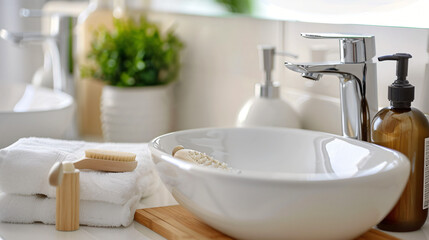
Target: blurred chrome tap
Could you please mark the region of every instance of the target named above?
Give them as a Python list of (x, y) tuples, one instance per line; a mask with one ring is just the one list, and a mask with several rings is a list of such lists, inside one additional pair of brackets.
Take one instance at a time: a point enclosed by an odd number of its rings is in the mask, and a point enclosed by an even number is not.
[(19, 14), (23, 17), (49, 17), (50, 21), (50, 26), (49, 33), (29, 32), (11, 32), (5, 29), (0, 29), (0, 38), (18, 45), (33, 43), (43, 44), (45, 55), (45, 62), (46, 60), (46, 55), (49, 56), (50, 62), (52, 66), (53, 85), (54, 89), (63, 91), (73, 96), (74, 94), (74, 90), (72, 62), (72, 36), (73, 32), (72, 28), (76, 19), (69, 15), (61, 13), (45, 12), (38, 10), (21, 9)]
[(375, 36), (328, 33), (302, 33), (302, 37), (313, 39), (339, 39), (340, 45), (340, 62), (304, 63), (297, 64), (285, 62), (286, 67), (291, 70), (302, 74), (302, 77), (313, 80), (318, 80), (325, 74), (329, 74), (337, 76), (340, 81), (340, 91), (342, 126), (342, 131), (344, 136), (365, 141), (369, 141), (370, 127), (371, 121), (373, 117), (378, 110), (376, 71), (376, 64), (371, 61), (375, 54)]

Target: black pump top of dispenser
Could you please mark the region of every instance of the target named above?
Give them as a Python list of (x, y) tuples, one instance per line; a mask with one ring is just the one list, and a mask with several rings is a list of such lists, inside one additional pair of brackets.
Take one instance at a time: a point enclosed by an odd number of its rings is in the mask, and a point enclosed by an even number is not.
[(408, 73), (408, 59), (413, 57), (409, 54), (405, 53), (395, 53), (397, 54), (384, 56), (378, 58), (379, 61), (383, 61), (390, 60), (397, 61), (396, 70), (397, 79), (388, 87), (388, 98), (390, 101), (392, 107), (397, 108), (409, 108), (411, 105), (411, 103), (414, 99), (414, 86), (410, 84), (406, 78)]

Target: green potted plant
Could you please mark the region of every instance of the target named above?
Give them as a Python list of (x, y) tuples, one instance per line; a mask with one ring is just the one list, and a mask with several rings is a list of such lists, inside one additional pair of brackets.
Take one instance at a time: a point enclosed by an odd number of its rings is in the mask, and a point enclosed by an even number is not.
[(92, 64), (80, 67), (82, 76), (98, 79), (106, 83), (102, 93), (101, 106), (101, 118), (103, 134), (107, 141), (118, 141), (135, 142), (148, 141), (154, 137), (169, 131), (171, 124), (171, 84), (177, 77), (180, 66), (180, 54), (183, 44), (173, 31), (169, 30), (163, 35), (157, 25), (148, 21), (144, 16), (138, 22), (131, 19), (115, 19), (113, 32), (103, 28), (96, 30), (95, 35), (88, 58), (92, 60)]

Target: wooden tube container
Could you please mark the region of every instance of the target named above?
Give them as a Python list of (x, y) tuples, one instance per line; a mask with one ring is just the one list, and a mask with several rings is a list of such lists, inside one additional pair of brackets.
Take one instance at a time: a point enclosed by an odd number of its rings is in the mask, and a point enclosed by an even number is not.
[(56, 229), (62, 231), (73, 231), (79, 229), (79, 209), (80, 191), (79, 174), (79, 170), (73, 168), (71, 171), (64, 171), (62, 183), (57, 187), (56, 192)]

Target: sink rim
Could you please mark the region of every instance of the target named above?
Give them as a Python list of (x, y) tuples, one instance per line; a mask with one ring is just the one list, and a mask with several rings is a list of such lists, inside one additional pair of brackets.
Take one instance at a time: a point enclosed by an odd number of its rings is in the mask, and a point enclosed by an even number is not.
[[(261, 181), (273, 183), (296, 183), (338, 182), (355, 181), (359, 179), (377, 178), (383, 175), (394, 174), (398, 171), (401, 171), (401, 166), (405, 167), (409, 172), (410, 166), (408, 158), (400, 152), (374, 144), (353, 139), (346, 138), (341, 136), (328, 133), (302, 129), (283, 128), (271, 127), (245, 127), (241, 128), (233, 127), (211, 127), (207, 128), (200, 128), (177, 131), (164, 134), (155, 138), (148, 143), (149, 149), (152, 154), (156, 154), (159, 158), (183, 170), (195, 175), (202, 175), (214, 177), (219, 177), (232, 178), (236, 180), (249, 181)], [(291, 131), (298, 132), (303, 131), (311, 134), (341, 139), (353, 144), (361, 146), (369, 145), (374, 148), (391, 153), (394, 159), (385, 160), (391, 163), (396, 162), (395, 166), (390, 166), (375, 173), (369, 169), (361, 170), (359, 175), (355, 176), (339, 176), (334, 173), (299, 173), (277, 172), (269, 172), (250, 170), (240, 170), (240, 174), (235, 171), (227, 171), (201, 166), (178, 159), (163, 151), (157, 148), (159, 139), (170, 136), (168, 135), (196, 132), (201, 132), (209, 130), (231, 130), (234, 129), (249, 129)]]
[(9, 115), (16, 115), (42, 113), (46, 112), (59, 111), (69, 108), (73, 107), (74, 103), (73, 97), (68, 94), (61, 91), (34, 85), (26, 83), (1, 83), (0, 86), (1, 88), (5, 88), (7, 89), (11, 87), (22, 87), (25, 89), (32, 88), (36, 91), (49, 92), (48, 94), (57, 98), (61, 99), (61, 103), (59, 103), (52, 107), (48, 108), (39, 108), (28, 109), (24, 111), (16, 111), (12, 109), (10, 110), (4, 110), (0, 109), (0, 114), (4, 116)]

